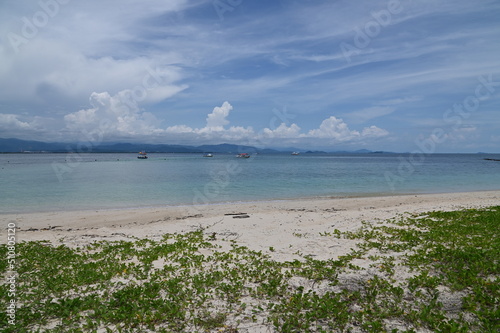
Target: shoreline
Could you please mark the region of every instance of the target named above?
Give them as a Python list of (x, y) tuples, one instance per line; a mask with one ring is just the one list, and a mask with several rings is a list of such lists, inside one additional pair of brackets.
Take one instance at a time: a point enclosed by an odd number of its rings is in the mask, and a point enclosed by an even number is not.
[(268, 204), (276, 202), (302, 201), (327, 200), (337, 200), (350, 199), (373, 198), (395, 197), (416, 196), (439, 195), (469, 193), (500, 192), (500, 189), (489, 190), (479, 189), (480, 190), (452, 191), (445, 191), (409, 192), (400, 192), (396, 193), (388, 192), (361, 193), (357, 194), (321, 195), (298, 197), (248, 200), (232, 201), (216, 201), (203, 204), (184, 203), (180, 203), (161, 205), (143, 205), (128, 207), (96, 207), (82, 208), (58, 209), (15, 211), (0, 211), (0, 218), (7, 216), (22, 215), (45, 214), (70, 213), (100, 212), (115, 211), (126, 211), (174, 209), (186, 209), (190, 207), (196, 209), (199, 207), (226, 206), (253, 204)]
[[(387, 220), (406, 213), (420, 213), (439, 210), (453, 210), (500, 205), (500, 191), (470, 192), (353, 197), (333, 198), (311, 198), (193, 206), (177, 206), (146, 208), (29, 213), (9, 214), (1, 214), (0, 219), (5, 227), (9, 223), (16, 223), (17, 233), (17, 241), (35, 241), (46, 240), (56, 244), (77, 246), (101, 240), (113, 241), (145, 238), (158, 239), (165, 233), (180, 233), (203, 229), (206, 234), (218, 234), (221, 240), (238, 239), (239, 243), (255, 250), (263, 250), (267, 252), (271, 246), (277, 249), (272, 255), (281, 260), (296, 258), (292, 253), (298, 249), (321, 257), (336, 257), (348, 250), (352, 244), (335, 244), (335, 251), (319, 234), (335, 230), (348, 231), (358, 229), (364, 220), (370, 223)], [(5, 243), (7, 237), (2, 237), (0, 243)]]

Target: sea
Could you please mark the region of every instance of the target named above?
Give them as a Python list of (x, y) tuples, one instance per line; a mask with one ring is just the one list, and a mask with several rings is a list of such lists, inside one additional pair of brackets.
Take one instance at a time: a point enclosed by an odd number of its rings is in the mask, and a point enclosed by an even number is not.
[(79, 210), (94, 210), (215, 204), (233, 202), (247, 202), (322, 197), (355, 197), (404, 194), (441, 193), (492, 190), (500, 190), (500, 162), (486, 159), (500, 159), (500, 154), (403, 154), (381, 153), (353, 154), (302, 154), (298, 155), (278, 154), (251, 154), (251, 158), (238, 158), (233, 154), (216, 154), (212, 157), (205, 157), (201, 154), (178, 154), (150, 153), (147, 160), (137, 159), (137, 154), (113, 153), (22, 153), (16, 154), (0, 154), (0, 213), (16, 213)]

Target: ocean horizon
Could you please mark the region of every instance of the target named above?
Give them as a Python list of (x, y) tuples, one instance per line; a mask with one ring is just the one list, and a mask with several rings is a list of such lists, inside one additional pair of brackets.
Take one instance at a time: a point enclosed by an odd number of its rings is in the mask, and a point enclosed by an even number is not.
[(75, 210), (92, 210), (193, 205), (324, 197), (350, 197), (500, 190), (500, 162), (485, 159), (500, 159), (500, 154), (434, 154), (422, 155), (377, 153), (369, 154), (302, 154), (295, 156), (284, 154), (256, 154), (247, 159), (236, 158), (234, 154), (216, 154), (212, 157), (205, 157), (201, 154), (178, 154), (150, 153), (148, 160), (139, 160), (135, 154), (125, 153), (103, 153), (63, 154), (46, 153), (42, 154), (0, 154), (0, 213), (18, 213)]

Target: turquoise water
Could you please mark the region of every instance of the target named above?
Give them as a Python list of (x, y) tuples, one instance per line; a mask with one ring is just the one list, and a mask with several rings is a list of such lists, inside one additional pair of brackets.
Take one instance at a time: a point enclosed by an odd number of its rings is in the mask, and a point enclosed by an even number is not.
[(484, 154), (441, 154), (416, 156), (388, 154), (331, 155), (254, 155), (248, 159), (239, 159), (232, 155), (216, 155), (212, 158), (205, 158), (197, 154), (149, 154), (149, 160), (138, 160), (135, 154), (0, 154), (0, 212), (6, 213), (62, 210), (103, 209), (213, 203), (330, 196), (334, 197), (418, 193), (452, 192), (486, 190), (500, 190), (500, 162), (486, 161), (484, 157), (500, 159), (500, 155)]

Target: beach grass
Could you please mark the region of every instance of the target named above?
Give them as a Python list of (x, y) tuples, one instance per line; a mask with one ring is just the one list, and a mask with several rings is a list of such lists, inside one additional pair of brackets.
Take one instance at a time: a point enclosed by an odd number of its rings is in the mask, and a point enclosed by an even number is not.
[[(99, 241), (77, 248), (40, 241), (17, 243), (16, 270), (17, 274), (16, 297), (17, 304), (15, 325), (7, 325), (8, 319), (5, 310), (9, 301), (7, 283), (0, 286), (0, 322), (6, 332), (192, 332), (236, 332), (262, 328), (277, 332), (417, 332), (422, 331), (445, 332), (500, 332), (500, 206), (486, 208), (399, 216), (391, 220), (364, 224), (359, 230), (347, 232), (338, 230), (321, 233), (321, 237), (358, 240), (358, 245), (347, 254), (336, 259), (318, 260), (311, 256), (302, 256), (301, 260), (279, 261), (273, 259), (274, 247), (268, 253), (253, 251), (232, 240), (221, 242), (217, 235), (202, 229), (193, 232), (163, 235), (161, 240), (139, 239), (132, 241)], [(7, 274), (7, 263), (3, 259), (0, 263), (0, 274)], [(0, 245), (0, 253), (5, 259), (8, 246)]]

